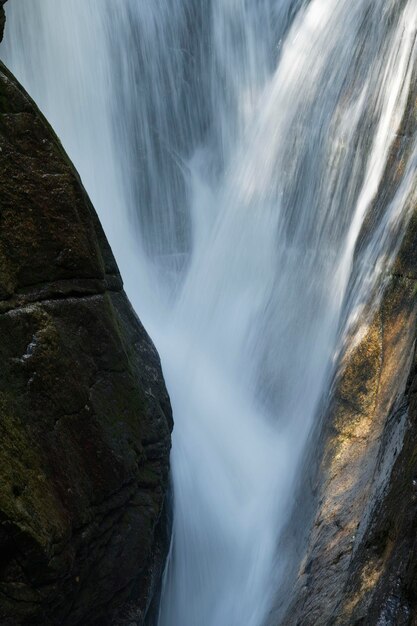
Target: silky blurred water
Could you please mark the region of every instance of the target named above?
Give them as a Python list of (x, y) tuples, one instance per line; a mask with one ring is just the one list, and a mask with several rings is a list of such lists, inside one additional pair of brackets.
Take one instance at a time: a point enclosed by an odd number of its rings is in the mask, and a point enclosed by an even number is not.
[[(128, 294), (158, 347), (174, 411), (172, 466), (175, 499), (173, 539), (162, 594), (160, 626), (262, 626), (285, 571), (276, 547), (291, 508), (293, 487), (308, 437), (327, 388), (346, 329), (376, 294), (398, 244), (415, 195), (416, 150), (414, 146), (395, 193), (374, 218), (374, 204), (405, 109), (416, 58), (417, 3), (413, 0), (54, 0), (12, 0), (6, 5), (8, 22), (1, 56), (29, 91), (53, 125), (74, 162), (98, 212), (122, 272)], [(368, 221), (374, 230), (361, 236)]]

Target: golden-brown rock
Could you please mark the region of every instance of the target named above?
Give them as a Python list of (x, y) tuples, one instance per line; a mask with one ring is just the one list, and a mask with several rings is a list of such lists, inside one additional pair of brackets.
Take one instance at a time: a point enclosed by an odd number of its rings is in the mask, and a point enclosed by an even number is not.
[[(288, 606), (277, 607), (275, 623), (287, 626), (325, 626), (330, 625), (397, 626), (417, 624), (417, 563), (416, 552), (417, 508), (417, 369), (415, 355), (417, 304), (417, 207), (410, 207), (412, 214), (380, 304), (364, 324), (358, 339), (352, 340), (342, 359), (339, 376), (334, 384), (331, 402), (325, 413), (320, 433), (315, 433), (315, 451), (310, 453), (311, 466), (305, 470), (310, 484), (301, 486), (301, 492), (311, 504), (303, 519), (309, 521), (309, 532), (300, 541), (298, 569), (290, 583), (295, 587)], [(414, 75), (413, 87), (403, 124), (392, 151), (372, 215), (365, 228), (371, 230), (381, 207), (390, 201), (397, 188), (417, 130), (417, 77)], [(301, 506), (294, 511), (294, 519), (303, 513)]]

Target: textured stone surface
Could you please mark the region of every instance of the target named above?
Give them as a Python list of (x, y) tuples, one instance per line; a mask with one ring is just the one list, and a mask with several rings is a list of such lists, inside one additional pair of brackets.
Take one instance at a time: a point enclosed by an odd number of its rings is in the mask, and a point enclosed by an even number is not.
[(171, 410), (156, 350), (129, 304), (111, 250), (79, 178), (53, 131), (14, 77), (0, 63), (0, 337), (0, 477), (0, 623), (5, 626), (17, 624), (68, 625), (110, 623), (115, 608), (134, 596), (137, 621), (141, 623), (159, 584), (169, 537), (166, 500), (171, 427)]
[(5, 12), (3, 6), (7, 0), (0, 0), (0, 43), (2, 40), (4, 31), (5, 21)]
[[(378, 626), (417, 624), (417, 560), (416, 556), (417, 504), (417, 369), (415, 356), (417, 301), (417, 207), (410, 206), (412, 215), (380, 304), (365, 325), (358, 341), (352, 342), (344, 355), (340, 374), (334, 385), (331, 403), (325, 414), (321, 432), (316, 434), (314, 456), (311, 451), (311, 465), (305, 469), (311, 487), (301, 486), (300, 502), (314, 502), (303, 519), (310, 519), (310, 529), (300, 550), (298, 569), (290, 583), (293, 591), (289, 608), (278, 607), (270, 623), (291, 626), (349, 625)], [(372, 215), (364, 229), (372, 229), (382, 206), (389, 202), (398, 187), (417, 128), (417, 80), (414, 76), (413, 88), (401, 130), (394, 145)], [(294, 510), (294, 520), (303, 514), (302, 504)], [(310, 497), (302, 499), (309, 490)]]

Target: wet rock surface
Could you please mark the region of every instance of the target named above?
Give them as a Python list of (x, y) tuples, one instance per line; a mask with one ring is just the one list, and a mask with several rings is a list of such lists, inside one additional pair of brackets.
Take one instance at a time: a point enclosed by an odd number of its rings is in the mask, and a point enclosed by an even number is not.
[[(417, 302), (417, 228), (416, 207), (410, 206), (412, 215), (380, 303), (346, 350), (319, 433), (315, 433), (304, 474), (309, 484), (303, 483), (294, 512), (292, 533), (295, 546), (298, 541), (298, 570), (292, 573), (289, 595), (292, 600), (274, 611), (271, 623), (289, 626), (337, 625), (390, 626), (417, 624), (417, 564), (416, 553), (417, 507), (417, 370), (415, 353)], [(414, 75), (414, 86), (404, 120), (391, 154), (384, 180), (375, 203), (373, 215), (377, 221), (379, 204), (389, 202), (398, 187), (417, 127), (417, 81)], [(298, 516), (309, 523), (309, 532), (303, 536), (295, 521)]]
[[(158, 590), (169, 541), (169, 507), (167, 501), (171, 419), (171, 409), (156, 351), (124, 293), (118, 269), (96, 215), (79, 178), (52, 129), (11, 73), (0, 63), (0, 335), (0, 436), (0, 623), (5, 626), (17, 624), (67, 625), (108, 624), (115, 618), (115, 610), (134, 598), (135, 620), (141, 625)], [(0, 7), (0, 32), (3, 15)]]

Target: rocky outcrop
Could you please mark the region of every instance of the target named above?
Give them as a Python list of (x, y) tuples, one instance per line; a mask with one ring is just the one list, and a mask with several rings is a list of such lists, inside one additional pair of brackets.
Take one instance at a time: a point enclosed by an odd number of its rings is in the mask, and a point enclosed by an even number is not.
[(15, 78), (0, 63), (0, 403), (0, 623), (4, 626), (19, 624), (66, 625), (110, 624), (115, 610), (131, 598), (135, 598), (135, 622), (141, 624), (158, 589), (169, 539), (167, 493), (171, 422), (171, 410), (156, 350), (126, 298), (117, 266), (93, 208), (74, 169), (53, 131)]
[[(380, 304), (368, 321), (359, 341), (352, 342), (343, 357), (339, 376), (334, 385), (331, 404), (326, 411), (320, 433), (316, 433), (309, 466), (304, 469), (311, 477), (311, 490), (307, 496), (304, 485), (300, 498), (303, 504), (294, 510), (294, 519), (304, 511), (304, 520), (309, 517), (310, 529), (299, 552), (299, 566), (290, 583), (292, 593), (290, 605), (283, 604), (276, 612), (276, 623), (292, 626), (352, 625), (375, 626), (417, 625), (417, 534), (417, 363), (415, 354), (417, 306), (417, 215), (415, 207), (410, 207), (413, 213)], [(417, 130), (417, 82), (416, 76), (406, 115), (388, 164), (384, 184), (375, 203), (374, 215), (382, 204), (389, 202), (398, 187)], [(302, 540), (300, 532), (293, 542)], [(304, 504), (310, 500), (310, 509)]]
[[(417, 363), (415, 355), (417, 306), (417, 207), (410, 207), (413, 213), (381, 302), (361, 333), (359, 341), (352, 342), (343, 357), (339, 376), (334, 384), (331, 403), (326, 412), (321, 430), (314, 441), (316, 458), (305, 471), (310, 480), (310, 491), (304, 483), (301, 489), (302, 504), (294, 511), (294, 520), (300, 515), (310, 520), (310, 530), (299, 553), (298, 569), (290, 585), (294, 589), (290, 605), (276, 609), (274, 624), (305, 626), (337, 625), (396, 626), (417, 624), (417, 401)], [(383, 185), (374, 207), (375, 217), (381, 205), (388, 203), (397, 189), (411, 151), (417, 127), (417, 81), (416, 76), (406, 115), (389, 161)], [(312, 506), (306, 513), (306, 494), (309, 490)]]
[(2, 40), (4, 31), (5, 23), (5, 13), (3, 5), (5, 4), (7, 0), (0, 0), (0, 43)]
[[(361, 586), (362, 599), (367, 603), (375, 590), (382, 568), (389, 567), (379, 553), (377, 560), (370, 558), (365, 547), (370, 540), (371, 527), (378, 517), (377, 511), (384, 500), (384, 494), (393, 480), (392, 472), (407, 426), (407, 410), (404, 392), (412, 359), (410, 348), (414, 341), (416, 314), (415, 287), (400, 277), (393, 277), (386, 293), (383, 304), (368, 327), (361, 341), (346, 353), (343, 373), (337, 383), (319, 447), (321, 461), (313, 485), (316, 496), (316, 504), (306, 548), (299, 566), (294, 604), (282, 623), (290, 625), (355, 624), (359, 601), (359, 594), (348, 587), (350, 578)], [(363, 624), (378, 624), (369, 620), (368, 609), (362, 606)], [(361, 567), (354, 565), (362, 561)]]

